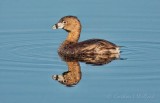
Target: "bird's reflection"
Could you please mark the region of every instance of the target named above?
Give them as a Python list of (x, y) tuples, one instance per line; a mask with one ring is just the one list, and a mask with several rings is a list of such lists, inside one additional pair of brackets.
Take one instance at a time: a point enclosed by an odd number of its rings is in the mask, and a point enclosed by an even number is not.
[(77, 84), (81, 79), (81, 70), (80, 65), (78, 61), (66, 61), (66, 62), (68, 66), (68, 71), (63, 72), (61, 75), (53, 75), (53, 79), (54, 79), (67, 86), (72, 86)]
[(82, 74), (81, 69), (79, 62), (85, 62), (87, 64), (98, 65), (102, 65), (107, 64), (114, 60), (119, 59), (120, 55), (121, 54), (111, 54), (109, 55), (88, 55), (82, 56), (84, 55), (77, 57), (68, 57), (61, 55), (59, 55), (63, 61), (65, 61), (68, 66), (68, 71), (66, 71), (59, 75), (54, 75), (51, 77), (55, 80), (56, 80), (62, 84), (68, 86), (73, 86), (77, 84), (81, 79)]

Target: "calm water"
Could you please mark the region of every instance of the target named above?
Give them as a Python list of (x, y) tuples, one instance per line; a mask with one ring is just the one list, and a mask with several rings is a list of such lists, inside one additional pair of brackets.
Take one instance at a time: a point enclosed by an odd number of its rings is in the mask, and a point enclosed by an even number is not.
[[(0, 0), (0, 76), (0, 103), (60, 103), (64, 102), (89, 103), (89, 102), (96, 103), (98, 102), (103, 103), (160, 103), (160, 54), (159, 56), (160, 49), (160, 0), (82, 0), (40, 0), (36, 1), (30, 0)], [(57, 49), (66, 36), (66, 32), (62, 30), (52, 30), (51, 27), (62, 17), (68, 15), (76, 15), (81, 20), (83, 28), (80, 41), (92, 38), (103, 38), (125, 47), (122, 48), (121, 58), (126, 58), (123, 60), (115, 60), (108, 64), (101, 66), (93, 66), (80, 62), (82, 75), (81, 80), (78, 84), (73, 87), (67, 87), (52, 79), (52, 75), (56, 74), (60, 74), (68, 70), (66, 63), (60, 59), (57, 53)]]

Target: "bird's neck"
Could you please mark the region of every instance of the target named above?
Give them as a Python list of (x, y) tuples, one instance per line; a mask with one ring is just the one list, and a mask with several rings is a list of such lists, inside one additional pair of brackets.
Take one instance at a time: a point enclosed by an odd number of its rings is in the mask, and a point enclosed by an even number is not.
[(75, 30), (77, 31), (72, 31), (68, 32), (68, 37), (67, 35), (66, 41), (73, 42), (73, 43), (77, 43), (79, 39), (80, 35), (81, 30), (80, 32), (80, 30)]

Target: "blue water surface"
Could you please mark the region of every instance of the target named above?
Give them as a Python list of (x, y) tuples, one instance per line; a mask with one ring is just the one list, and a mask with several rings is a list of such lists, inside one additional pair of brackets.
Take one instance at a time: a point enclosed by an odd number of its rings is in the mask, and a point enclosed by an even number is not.
[[(0, 0), (0, 103), (74, 103), (150, 103), (159, 103), (160, 101), (160, 43), (160, 0)], [(52, 30), (52, 25), (57, 23), (60, 18), (67, 15), (74, 15), (78, 17), (83, 25), (80, 41), (92, 38), (100, 38), (108, 40), (118, 45), (123, 46), (121, 54), (121, 58), (125, 58), (122, 60), (115, 60), (108, 64), (101, 66), (94, 66), (81, 63), (82, 79), (75, 87), (67, 87), (52, 79), (52, 75), (56, 74), (60, 74), (67, 70), (67, 66), (65, 62), (61, 60), (57, 53), (57, 50), (61, 42), (65, 40), (67, 33), (63, 30)]]

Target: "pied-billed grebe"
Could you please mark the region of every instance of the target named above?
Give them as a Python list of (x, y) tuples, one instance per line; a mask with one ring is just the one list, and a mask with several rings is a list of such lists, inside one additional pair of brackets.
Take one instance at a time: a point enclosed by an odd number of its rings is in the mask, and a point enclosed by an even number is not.
[(81, 24), (79, 20), (76, 16), (66, 16), (62, 18), (61, 18), (58, 23), (53, 26), (52, 28), (55, 29), (63, 29), (67, 31), (68, 33), (68, 35), (66, 39), (61, 45), (58, 50), (58, 53), (61, 55), (68, 56), (72, 56), (89, 55), (97, 55), (114, 54), (119, 54), (120, 52), (119, 47), (116, 45), (108, 41), (101, 39), (90, 39), (85, 41), (79, 42), (78, 41), (80, 36), (81, 30)]

